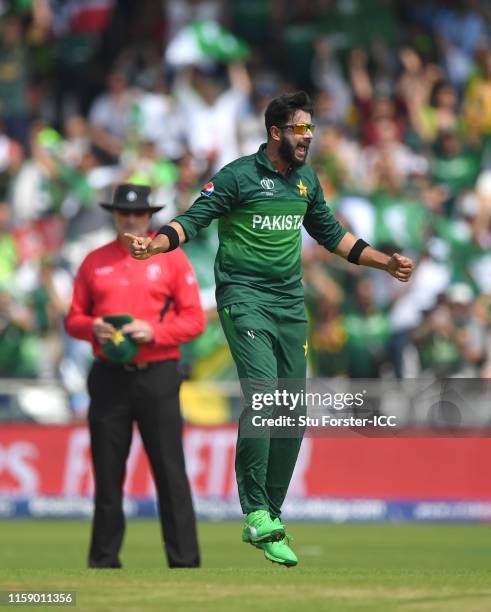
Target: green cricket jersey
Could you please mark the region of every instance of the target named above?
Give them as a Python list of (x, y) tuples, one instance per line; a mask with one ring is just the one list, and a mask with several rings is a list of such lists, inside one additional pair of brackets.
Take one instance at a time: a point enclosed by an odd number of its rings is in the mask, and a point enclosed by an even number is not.
[(216, 296), (219, 309), (231, 304), (250, 302), (273, 303), (286, 299), (303, 298), (301, 258), (301, 230), (302, 224), (311, 236), (330, 251), (334, 250), (346, 231), (333, 216), (325, 201), (321, 186), (313, 170), (305, 165), (294, 169), (285, 177), (275, 169), (266, 156), (264, 143), (256, 154), (240, 158), (224, 167), (204, 186), (200, 196), (186, 213), (173, 219), (182, 225), (188, 241), (215, 218), (219, 218), (218, 226), (219, 246), (215, 262)]

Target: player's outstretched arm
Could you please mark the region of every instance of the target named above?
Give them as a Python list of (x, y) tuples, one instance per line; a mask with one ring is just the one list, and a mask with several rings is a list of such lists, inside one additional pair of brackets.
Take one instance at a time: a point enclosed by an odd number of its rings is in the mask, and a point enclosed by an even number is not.
[(413, 269), (413, 263), (411, 259), (396, 253), (391, 256), (389, 256), (373, 248), (364, 241), (347, 232), (343, 237), (337, 246), (334, 252), (353, 263), (384, 270), (397, 279), (402, 282), (408, 282), (411, 276)]
[(159, 253), (165, 253), (177, 247), (186, 240), (186, 236), (184, 230), (180, 224), (174, 221), (162, 227), (154, 238), (136, 236), (130, 233), (125, 233), (123, 237), (129, 249), (132, 256), (137, 259), (143, 260)]

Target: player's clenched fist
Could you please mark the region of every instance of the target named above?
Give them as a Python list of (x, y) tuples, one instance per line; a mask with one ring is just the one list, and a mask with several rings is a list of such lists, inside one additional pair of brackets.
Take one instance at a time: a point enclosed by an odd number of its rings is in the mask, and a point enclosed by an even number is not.
[(411, 259), (401, 255), (395, 252), (390, 259), (387, 264), (387, 272), (393, 276), (397, 279), (402, 282), (408, 282), (411, 276), (413, 269), (413, 263)]

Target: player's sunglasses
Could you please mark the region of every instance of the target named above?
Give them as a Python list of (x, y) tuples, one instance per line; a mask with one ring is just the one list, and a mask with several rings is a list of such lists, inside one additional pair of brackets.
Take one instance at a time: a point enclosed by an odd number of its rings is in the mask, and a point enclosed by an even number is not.
[(297, 124), (287, 124), (283, 126), (280, 126), (280, 129), (284, 129), (288, 128), (292, 129), (294, 134), (304, 136), (309, 130), (314, 135), (315, 128), (315, 124), (299, 123)]

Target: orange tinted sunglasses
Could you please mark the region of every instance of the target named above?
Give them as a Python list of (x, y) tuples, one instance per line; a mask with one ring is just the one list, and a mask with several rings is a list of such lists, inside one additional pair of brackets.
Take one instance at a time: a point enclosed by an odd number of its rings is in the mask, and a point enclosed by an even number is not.
[(283, 126), (280, 126), (280, 129), (291, 128), (296, 135), (305, 135), (309, 130), (313, 135), (315, 130), (315, 124), (299, 123), (297, 124), (287, 124)]

